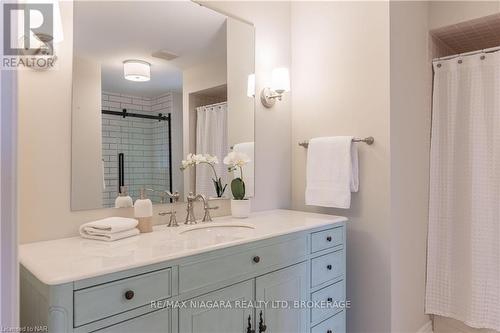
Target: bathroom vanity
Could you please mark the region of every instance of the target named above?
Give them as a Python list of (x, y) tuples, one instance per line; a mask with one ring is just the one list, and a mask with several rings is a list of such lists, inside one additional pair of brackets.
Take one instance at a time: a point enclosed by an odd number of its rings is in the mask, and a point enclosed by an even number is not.
[(111, 243), (88, 240), (77, 237), (20, 245), (21, 277), (21, 326), (48, 326), (49, 332), (169, 332), (202, 333), (243, 332), (284, 332), (345, 333), (345, 228), (346, 218), (334, 216), (283, 210), (276, 210), (254, 214), (248, 219), (219, 218), (212, 222), (174, 228), (159, 226), (153, 232)]

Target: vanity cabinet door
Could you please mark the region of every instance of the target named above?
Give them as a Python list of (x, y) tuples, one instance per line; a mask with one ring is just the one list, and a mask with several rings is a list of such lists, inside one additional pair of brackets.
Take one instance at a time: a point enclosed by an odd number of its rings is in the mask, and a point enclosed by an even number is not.
[[(246, 333), (247, 331), (250, 317), (251, 330), (254, 326), (253, 310), (247, 307), (237, 306), (236, 302), (249, 302), (253, 300), (254, 288), (254, 280), (250, 280), (245, 282), (239, 283), (204, 295), (187, 301), (187, 308), (183, 308), (179, 309), (179, 332), (184, 333)], [(232, 308), (225, 307), (225, 302), (232, 302)]]
[[(261, 309), (256, 309), (256, 332), (283, 333), (302, 333), (307, 331), (307, 320), (308, 310), (304, 307), (294, 307), (294, 301), (308, 301), (307, 263), (305, 262), (264, 275), (256, 279), (256, 301), (267, 305)], [(281, 302), (288, 302), (288, 308), (284, 308), (285, 303)], [(262, 322), (261, 328), (259, 331), (259, 323)]]
[(146, 333), (171, 333), (171, 309), (163, 309), (131, 319), (109, 327), (96, 331), (94, 333), (139, 333), (137, 332)]

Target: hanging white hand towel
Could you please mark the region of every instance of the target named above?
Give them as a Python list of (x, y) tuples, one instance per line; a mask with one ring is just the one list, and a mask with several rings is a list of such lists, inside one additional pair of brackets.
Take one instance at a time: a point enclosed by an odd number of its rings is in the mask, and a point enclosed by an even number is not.
[(132, 236), (139, 234), (139, 230), (136, 227), (138, 223), (136, 219), (119, 217), (111, 217), (86, 223), (80, 226), (79, 231), (81, 236), (85, 238), (111, 241)]
[(310, 139), (308, 148), (305, 199), (306, 205), (341, 208), (350, 208), (351, 198), (351, 192), (357, 192), (359, 187), (358, 168), (358, 157), (357, 146), (352, 143), (353, 136), (339, 136), (337, 137), (325, 137)]

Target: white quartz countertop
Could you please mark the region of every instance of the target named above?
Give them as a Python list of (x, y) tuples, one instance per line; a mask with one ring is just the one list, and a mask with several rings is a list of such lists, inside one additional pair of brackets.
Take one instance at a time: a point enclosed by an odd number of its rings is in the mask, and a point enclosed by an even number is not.
[(84, 239), (80, 237), (76, 237), (24, 244), (19, 247), (20, 263), (42, 282), (48, 285), (56, 285), (99, 276), (115, 272), (180, 258), (222, 248), (270, 238), (291, 233), (343, 222), (348, 220), (344, 217), (287, 210), (273, 210), (253, 214), (247, 219), (236, 219), (229, 217), (215, 218), (213, 223), (222, 224), (238, 224), (251, 225), (256, 227), (248, 232), (240, 233), (236, 232), (230, 236), (220, 237), (216, 239), (212, 237), (201, 237), (195, 233), (181, 233), (192, 226), (181, 225), (180, 227), (169, 228), (164, 225), (156, 226), (153, 232), (112, 242)]

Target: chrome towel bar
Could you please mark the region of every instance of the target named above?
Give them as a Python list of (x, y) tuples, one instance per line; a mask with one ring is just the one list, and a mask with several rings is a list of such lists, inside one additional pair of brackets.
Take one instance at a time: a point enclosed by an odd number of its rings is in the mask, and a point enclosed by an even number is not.
[[(354, 138), (353, 137), (352, 142), (363, 142), (369, 145), (372, 145), (374, 142), (374, 138), (371, 136), (364, 138)], [(304, 147), (304, 148), (308, 148), (309, 142), (307, 141), (301, 141), (303, 142), (299, 142), (298, 145)]]

